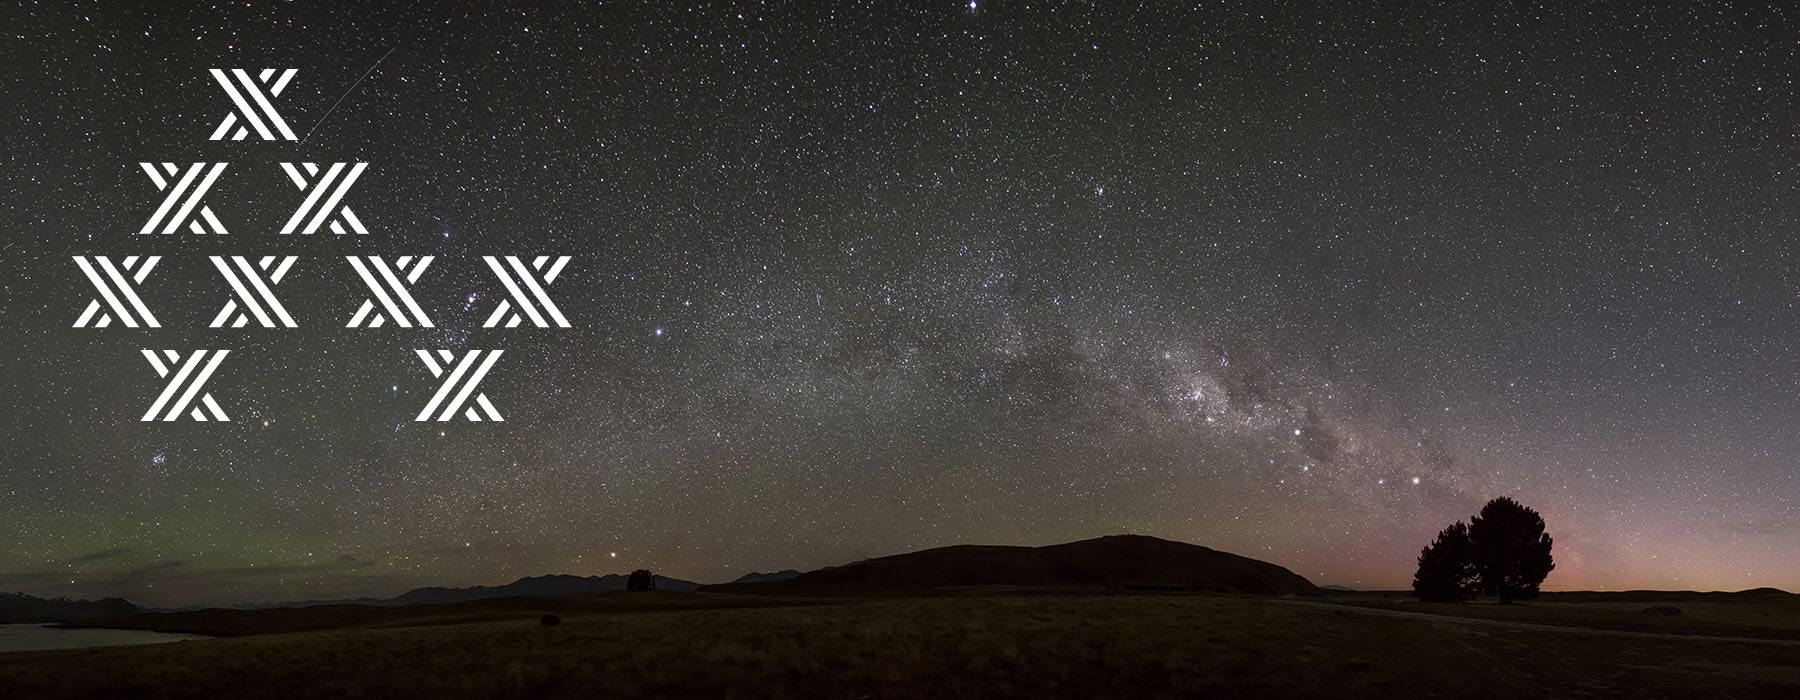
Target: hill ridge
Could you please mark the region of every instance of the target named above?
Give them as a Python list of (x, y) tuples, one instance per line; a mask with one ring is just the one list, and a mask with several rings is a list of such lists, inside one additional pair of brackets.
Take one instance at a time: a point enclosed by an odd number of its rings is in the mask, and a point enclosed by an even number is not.
[(990, 585), (1147, 590), (1184, 590), (1275, 595), (1318, 595), (1321, 591), (1308, 580), (1279, 565), (1201, 546), (1143, 535), (1123, 534), (1043, 546), (958, 544), (869, 559), (815, 570), (785, 580), (729, 583), (699, 587), (702, 592), (844, 594), (914, 591), (924, 589)]

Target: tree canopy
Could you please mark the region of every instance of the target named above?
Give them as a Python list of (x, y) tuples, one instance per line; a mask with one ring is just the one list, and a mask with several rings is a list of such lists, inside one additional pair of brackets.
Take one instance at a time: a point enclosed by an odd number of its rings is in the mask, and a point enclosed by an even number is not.
[(1421, 551), (1413, 583), (1414, 596), (1429, 602), (1452, 602), (1472, 597), (1479, 591), (1475, 569), (1470, 551), (1471, 545), (1466, 524), (1459, 521), (1440, 532), (1436, 539)]
[(1421, 551), (1414, 580), (1414, 594), (1422, 600), (1440, 602), (1462, 600), (1481, 594), (1496, 595), (1503, 604), (1538, 596), (1540, 585), (1554, 567), (1551, 538), (1545, 531), (1545, 520), (1535, 511), (1505, 496), (1489, 501), (1466, 525), (1460, 521), (1444, 529), (1433, 542)]

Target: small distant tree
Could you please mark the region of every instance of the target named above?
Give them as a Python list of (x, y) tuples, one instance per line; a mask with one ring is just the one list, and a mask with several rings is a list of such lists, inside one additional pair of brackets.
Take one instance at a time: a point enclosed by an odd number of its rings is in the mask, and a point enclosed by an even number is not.
[(1450, 602), (1483, 594), (1496, 595), (1502, 604), (1537, 597), (1541, 583), (1554, 568), (1551, 552), (1552, 539), (1545, 531), (1545, 522), (1537, 512), (1506, 497), (1492, 499), (1465, 525), (1460, 521), (1440, 532), (1436, 540), (1421, 551), (1414, 580), (1414, 595), (1425, 601)]
[(1459, 521), (1440, 532), (1436, 539), (1421, 551), (1413, 583), (1414, 595), (1425, 602), (1455, 602), (1473, 597), (1479, 590), (1476, 570), (1473, 562), (1472, 547), (1467, 525)]
[(1515, 599), (1530, 599), (1538, 596), (1540, 584), (1555, 567), (1551, 553), (1553, 539), (1545, 531), (1546, 523), (1537, 512), (1506, 497), (1499, 497), (1488, 502), (1470, 522), (1467, 532), (1472, 545), (1472, 562), (1478, 575), (1482, 592), (1498, 596), (1500, 603), (1509, 605)]
[(655, 581), (653, 573), (646, 569), (639, 569), (632, 572), (629, 576), (627, 582), (627, 590), (635, 592), (638, 591), (646, 591), (655, 589)]

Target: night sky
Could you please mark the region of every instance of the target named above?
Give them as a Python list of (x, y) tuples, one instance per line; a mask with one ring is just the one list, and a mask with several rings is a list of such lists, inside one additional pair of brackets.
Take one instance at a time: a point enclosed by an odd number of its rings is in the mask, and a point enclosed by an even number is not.
[[(1781, 10), (1704, 5), (1676, 12), (1568, 2), (1268, 9), (1262, 3), (1030, 4), (978, 3), (602, 3), (539, 11), (440, 3), (217, 4), (174, 10), (46, 3), (2, 10), (4, 137), (0, 195), (0, 589), (171, 605), (393, 595), (414, 586), (496, 584), (540, 573), (602, 574), (643, 568), (704, 583), (957, 543), (1042, 545), (1128, 531), (1191, 542), (1282, 564), (1318, 583), (1403, 589), (1434, 532), (1504, 494), (1541, 510), (1557, 543), (1549, 588), (1800, 589), (1800, 312), (1797, 27)], [(344, 256), (436, 255), (413, 290), (435, 328), (345, 328), (367, 291)], [(300, 255), (276, 292), (298, 328), (208, 328), (232, 292), (207, 255)], [(506, 350), (481, 387), (505, 422), (414, 422), (439, 383), (413, 353), (420, 348)], [(368, 235), (278, 235), (302, 198), (280, 162), (369, 162), (347, 197)], [(163, 385), (142, 348), (232, 351), (206, 387), (234, 422), (140, 422)], [(482, 255), (575, 256), (549, 291), (572, 327), (481, 328), (505, 292)], [(163, 199), (138, 162), (230, 162), (204, 200), (230, 234), (135, 235)], [(163, 328), (72, 328), (96, 293), (71, 258), (163, 255), (140, 289)], [(232, 107), (209, 68), (298, 68), (273, 105), (303, 141), (207, 140)]]

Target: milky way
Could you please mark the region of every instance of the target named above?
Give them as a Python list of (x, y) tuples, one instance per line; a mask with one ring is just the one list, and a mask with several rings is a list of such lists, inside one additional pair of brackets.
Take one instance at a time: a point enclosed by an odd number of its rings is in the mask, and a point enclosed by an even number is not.
[[(600, 574), (640, 568), (705, 582), (957, 543), (1044, 544), (1129, 531), (1188, 541), (1281, 563), (1318, 583), (1404, 588), (1421, 545), (1489, 498), (1509, 494), (1543, 512), (1558, 549), (1548, 588), (1800, 588), (1796, 291), (1792, 24), (1782, 11), (1637, 11), (1609, 6), (1263, 9), (1251, 4), (1140, 8), (945, 2), (841, 5), (612, 3), (563, 13), (404, 2), (380, 9), (246, 5), (176, 11), (34, 7), (9, 10), (0, 329), (5, 437), (0, 451), (0, 589), (170, 605), (394, 594), (413, 586), (493, 584), (540, 573)], [(348, 198), (369, 235), (278, 236), (299, 197), (278, 162), (369, 162)], [(139, 348), (231, 349), (209, 389), (234, 422), (140, 422), (162, 384)], [(434, 328), (344, 328), (366, 293), (344, 255), (436, 255), (414, 291)], [(208, 328), (231, 293), (207, 255), (299, 255), (278, 292), (299, 328)], [(482, 255), (574, 255), (551, 292), (571, 328), (482, 328), (503, 290)], [(163, 328), (71, 328), (94, 294), (71, 256), (164, 255), (141, 289)], [(206, 201), (231, 235), (134, 235), (162, 198), (138, 162), (230, 162)], [(413, 350), (505, 348), (482, 388), (506, 422), (413, 422), (437, 384)], [(305, 141), (206, 140), (231, 107), (208, 68), (298, 68), (274, 105)]]

